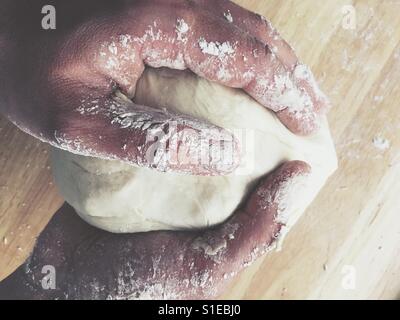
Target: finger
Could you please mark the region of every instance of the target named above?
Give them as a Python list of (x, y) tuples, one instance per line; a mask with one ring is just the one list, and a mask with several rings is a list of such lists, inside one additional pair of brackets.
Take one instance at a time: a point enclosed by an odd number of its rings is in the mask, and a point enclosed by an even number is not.
[[(173, 5), (169, 2), (160, 2), (160, 12), (165, 13), (155, 15), (153, 6), (144, 2), (140, 2), (122, 16), (114, 17), (114, 21), (108, 21), (101, 27), (96, 27), (93, 41), (84, 48), (89, 54), (87, 59), (95, 70), (107, 77), (114, 79), (126, 94), (132, 98), (136, 84), (145, 65), (153, 67), (167, 67), (175, 69), (190, 69), (198, 75), (212, 81), (231, 87), (242, 88), (263, 105), (276, 112), (287, 109), (290, 114), (294, 114), (293, 119), (298, 122), (295, 127), (282, 116), (283, 123), (293, 131), (300, 134), (308, 134), (310, 128), (318, 127), (318, 123), (306, 123), (320, 119), (317, 115), (320, 109), (319, 99), (315, 91), (302, 84), (310, 74), (301, 73), (303, 66), (290, 71), (263, 42), (225, 20), (215, 16), (204, 10), (198, 10), (198, 6), (189, 1)], [(303, 118), (301, 114), (317, 114), (313, 117)], [(110, 29), (110, 25), (117, 27)], [(300, 125), (304, 121), (304, 126)]]
[[(261, 256), (277, 247), (287, 231), (285, 226), (296, 208), (296, 204), (303, 195), (308, 196), (307, 191), (310, 182), (309, 177), (312, 170), (307, 163), (300, 161), (292, 161), (282, 165), (264, 179), (250, 196), (243, 208), (234, 214), (230, 219), (215, 230), (207, 231), (199, 237), (194, 240), (194, 247), (200, 251), (199, 255), (208, 263), (203, 262), (200, 266), (208, 265), (214, 279), (220, 279), (222, 289), (239, 271), (248, 266)], [(196, 261), (201, 260), (197, 256)], [(217, 265), (212, 264), (217, 261)]]
[(120, 160), (143, 167), (151, 168), (163, 172), (175, 172), (199, 175), (222, 175), (230, 173), (238, 166), (240, 152), (238, 143), (234, 136), (226, 130), (206, 122), (180, 114), (174, 114), (162, 109), (151, 108), (135, 104), (120, 93), (106, 96), (102, 93), (96, 94), (95, 90), (78, 88), (70, 83), (68, 93), (58, 91), (55, 105), (59, 106), (51, 122), (52, 126), (48, 138), (50, 143), (59, 148), (78, 154), (114, 160)]
[(249, 198), (244, 209), (244, 211), (251, 215), (255, 220), (265, 218), (265, 215), (272, 216), (274, 221), (282, 225), (283, 223), (279, 221), (279, 215), (284, 214), (284, 209), (290, 209), (289, 203), (301, 194), (305, 193), (301, 190), (307, 190), (306, 186), (308, 185), (311, 172), (311, 167), (306, 163), (302, 161), (291, 161), (283, 164), (265, 178)]
[(196, 3), (204, 9), (217, 16), (226, 20), (241, 29), (247, 32), (266, 45), (276, 56), (289, 72), (293, 72), (300, 88), (310, 93), (316, 110), (316, 112), (311, 112), (307, 107), (300, 110), (291, 110), (288, 108), (278, 112), (278, 116), (283, 123), (294, 132), (306, 134), (314, 132), (318, 129), (319, 123), (318, 116), (326, 113), (330, 106), (328, 99), (321, 91), (310, 69), (299, 61), (292, 47), (282, 38), (278, 32), (266, 18), (260, 15), (245, 9), (229, 0), (195, 0)]
[(258, 14), (248, 10), (228, 0), (194, 0), (198, 5), (212, 14), (224, 19), (241, 29), (245, 31), (265, 44), (275, 53), (278, 58), (285, 66), (288, 70), (293, 70), (298, 63), (298, 59), (294, 51), (288, 43), (282, 38), (278, 32), (266, 18)]

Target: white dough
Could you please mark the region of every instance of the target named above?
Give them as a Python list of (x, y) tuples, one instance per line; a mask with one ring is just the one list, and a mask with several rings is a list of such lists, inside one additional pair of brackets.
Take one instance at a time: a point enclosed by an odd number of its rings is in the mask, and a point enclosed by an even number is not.
[(301, 195), (293, 207), (293, 216), (287, 218), (289, 225), (293, 224), (322, 187), (328, 178), (337, 169), (337, 159), (326, 118), (318, 134), (307, 137), (301, 137), (293, 134), (269, 111), (240, 90), (228, 88), (197, 77), (187, 72), (172, 72), (165, 69), (147, 69), (138, 83), (135, 100), (139, 104), (162, 107), (204, 119), (221, 127), (230, 129), (245, 128), (245, 135), (238, 137), (244, 153), (241, 165), (235, 173), (222, 177), (209, 177), (157, 172), (149, 169), (136, 167), (117, 161), (112, 161), (76, 155), (59, 149), (54, 149), (52, 161), (55, 179), (64, 197), (88, 223), (108, 231), (120, 233), (156, 230), (196, 228), (217, 224), (229, 217), (259, 179), (286, 160), (304, 160), (310, 164), (313, 172), (309, 190), (307, 196)]

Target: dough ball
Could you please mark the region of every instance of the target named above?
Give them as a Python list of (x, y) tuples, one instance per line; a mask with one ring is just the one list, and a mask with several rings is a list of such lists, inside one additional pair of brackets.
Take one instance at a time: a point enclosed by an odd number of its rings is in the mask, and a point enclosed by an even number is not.
[(141, 168), (117, 161), (111, 161), (77, 155), (55, 148), (52, 154), (52, 163), (56, 182), (66, 201), (73, 206), (79, 215), (90, 224), (108, 231), (118, 233), (128, 233), (156, 230), (171, 230), (201, 228), (221, 223), (230, 216), (261, 177), (270, 172), (283, 162), (290, 160), (302, 160), (308, 162), (313, 170), (311, 187), (309, 197), (297, 199), (298, 205), (287, 223), (292, 225), (318, 192), (337, 167), (337, 159), (326, 119), (318, 133), (308, 137), (295, 136), (278, 120), (274, 114), (259, 104), (241, 90), (228, 88), (200, 78), (189, 72), (164, 69), (146, 69), (137, 86), (135, 102), (139, 104), (162, 108), (204, 119), (221, 127), (231, 129), (240, 143), (242, 154), (241, 164), (235, 172), (227, 176), (208, 177), (159, 172), (145, 168)]

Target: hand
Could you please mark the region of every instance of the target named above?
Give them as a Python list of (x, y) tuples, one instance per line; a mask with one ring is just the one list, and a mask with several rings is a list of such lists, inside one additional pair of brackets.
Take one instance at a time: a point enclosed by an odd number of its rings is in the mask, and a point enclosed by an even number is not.
[[(179, 69), (189, 69), (200, 76), (230, 87), (241, 88), (260, 103), (274, 112), (289, 129), (298, 134), (309, 134), (317, 129), (320, 115), (327, 110), (327, 101), (318, 89), (310, 71), (298, 61), (292, 50), (265, 19), (226, 0), (78, 0), (4, 0), (0, 13), (0, 108), (7, 117), (23, 130), (55, 146), (75, 153), (119, 160), (164, 171), (176, 171), (204, 175), (226, 174), (234, 170), (239, 161), (239, 148), (233, 136), (222, 128), (186, 116), (173, 114), (147, 106), (139, 106), (131, 102), (123, 103), (116, 96), (124, 94), (125, 98), (133, 98), (137, 81), (146, 66)], [(154, 132), (163, 132), (166, 142), (178, 136), (186, 129), (193, 129), (203, 137), (210, 138), (210, 147), (207, 154), (210, 161), (204, 161), (196, 167), (189, 167), (184, 163), (159, 163), (147, 154), (153, 142)], [(41, 9), (46, 4), (54, 5), (57, 11), (57, 30), (43, 30), (41, 26)], [(233, 144), (233, 161), (226, 163), (213, 159), (213, 146), (225, 147)], [(197, 147), (189, 139), (178, 144), (182, 151)], [(177, 124), (175, 131), (170, 128), (171, 123)], [(221, 133), (211, 137), (210, 131)]]
[[(284, 164), (266, 177), (259, 185), (241, 209), (223, 224), (203, 231), (161, 231), (132, 234), (112, 234), (92, 227), (79, 218), (71, 207), (64, 205), (52, 219), (39, 238), (32, 255), (27, 262), (0, 284), (0, 299), (154, 299), (201, 299), (214, 298), (219, 295), (237, 273), (263, 254), (271, 249), (279, 238), (284, 225), (278, 217), (287, 213), (291, 197), (301, 191), (307, 183), (310, 168), (305, 162), (293, 161)], [(55, 290), (44, 290), (42, 286), (43, 273), (42, 268), (49, 265), (55, 268)]]

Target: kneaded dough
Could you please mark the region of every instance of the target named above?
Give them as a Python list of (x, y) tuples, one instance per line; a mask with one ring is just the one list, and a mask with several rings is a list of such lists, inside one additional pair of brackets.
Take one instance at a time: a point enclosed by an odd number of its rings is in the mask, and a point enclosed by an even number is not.
[(293, 160), (304, 160), (312, 166), (312, 175), (306, 197), (302, 194), (291, 206), (292, 213), (285, 223), (289, 226), (295, 222), (337, 167), (337, 159), (327, 120), (323, 120), (322, 126), (318, 133), (307, 137), (295, 136), (278, 120), (276, 116), (239, 89), (231, 89), (200, 78), (191, 73), (164, 69), (147, 69), (139, 81), (136, 91), (135, 102), (140, 104), (163, 108), (200, 118), (227, 129), (247, 129), (237, 137), (242, 149), (241, 165), (234, 173), (227, 176), (219, 176), (209, 177), (157, 172), (146, 168), (137, 167), (117, 161), (105, 160), (77, 155), (58, 149), (53, 150), (52, 162), (55, 179), (66, 201), (74, 207), (79, 215), (90, 224), (111, 232), (119, 233), (200, 228), (221, 223), (231, 215), (257, 181), (284, 161)]

